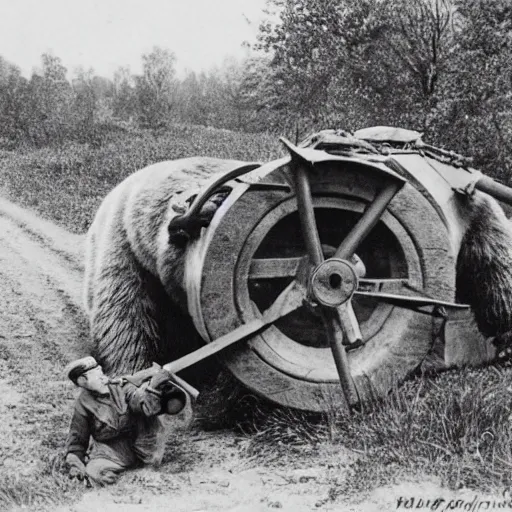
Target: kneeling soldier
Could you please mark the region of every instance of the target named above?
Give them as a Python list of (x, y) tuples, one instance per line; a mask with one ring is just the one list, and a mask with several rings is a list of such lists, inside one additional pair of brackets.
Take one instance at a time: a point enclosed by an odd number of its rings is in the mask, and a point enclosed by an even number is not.
[[(75, 384), (82, 389), (76, 401), (66, 447), (66, 462), (69, 468), (70, 477), (82, 479), (86, 477), (93, 483), (101, 485), (114, 483), (121, 472), (142, 463), (157, 464), (161, 462), (165, 446), (164, 430), (158, 415), (162, 413), (176, 414), (182, 410), (186, 403), (186, 393), (170, 380), (171, 375), (163, 369), (156, 370), (149, 379), (137, 379), (137, 375), (111, 380), (104, 374), (102, 369), (93, 357), (84, 357), (67, 366), (67, 375)], [(90, 448), (87, 461), (86, 456), (90, 443)]]

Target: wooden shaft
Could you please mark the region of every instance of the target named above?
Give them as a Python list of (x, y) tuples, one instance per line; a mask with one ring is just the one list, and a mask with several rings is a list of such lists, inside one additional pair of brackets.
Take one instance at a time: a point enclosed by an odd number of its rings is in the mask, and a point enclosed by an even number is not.
[(482, 177), (475, 183), (475, 188), (486, 193), (487, 193), (496, 199), (500, 200), (509, 205), (512, 205), (512, 188), (506, 186), (498, 182), (487, 176), (482, 175)]
[(314, 213), (314, 209), (307, 168), (303, 164), (299, 164), (293, 171), (299, 215), (301, 224), (302, 231), (307, 251), (311, 264), (316, 266), (324, 261), (322, 249), (315, 217)]
[(169, 372), (174, 374), (210, 356), (215, 354), (231, 345), (247, 338), (265, 328), (280, 318), (301, 307), (305, 295), (305, 291), (296, 281), (292, 281), (281, 293), (270, 307), (263, 313), (262, 317), (251, 321), (236, 328), (232, 331), (223, 336), (176, 360), (164, 365), (163, 368)]
[(262, 320), (256, 319), (235, 329), (224, 336), (222, 336), (213, 342), (207, 344), (191, 353), (164, 365), (163, 368), (173, 374), (193, 365), (202, 360), (213, 355), (227, 347), (257, 332), (267, 325)]
[(342, 259), (349, 259), (354, 253), (359, 245), (369, 233), (377, 223), (391, 201), (403, 184), (396, 182), (391, 182), (380, 191), (372, 202), (366, 209), (356, 224), (342, 242), (336, 252), (335, 257)]
[(359, 400), (356, 388), (350, 373), (347, 355), (342, 343), (343, 341), (342, 329), (337, 309), (329, 308), (322, 308), (322, 314), (324, 323), (328, 336), (339, 377), (341, 387), (348, 405), (349, 406), (357, 404)]

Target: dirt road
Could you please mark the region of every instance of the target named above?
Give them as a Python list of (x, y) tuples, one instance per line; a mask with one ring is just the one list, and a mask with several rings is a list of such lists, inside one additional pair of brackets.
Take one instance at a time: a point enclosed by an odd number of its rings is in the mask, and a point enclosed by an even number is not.
[[(203, 432), (190, 428), (191, 410), (168, 420), (169, 440), (163, 466), (158, 469), (142, 469), (127, 473), (116, 486), (105, 489), (89, 489), (64, 483), (65, 477), (58, 469), (76, 389), (63, 377), (63, 367), (72, 359), (89, 352), (87, 324), (81, 308), (81, 292), (83, 237), (72, 234), (5, 200), (0, 199), (0, 418), (0, 478), (0, 510), (15, 509), (20, 506), (29, 510), (124, 512), (134, 510), (186, 512), (284, 509), (296, 512), (314, 510), (396, 510), (397, 496), (412, 489), (399, 488), (382, 490), (355, 505), (360, 498), (352, 495), (346, 500), (335, 491), (346, 477), (346, 467), (355, 456), (340, 449), (339, 445), (316, 446), (314, 450), (297, 451), (277, 461), (267, 462), (250, 457), (247, 450), (248, 438), (229, 432)], [(439, 493), (438, 487), (419, 487), (414, 483), (413, 492)]]
[[(52, 425), (73, 400), (65, 386), (62, 373), (63, 366), (73, 357), (87, 352), (86, 322), (80, 310), (81, 265), (82, 237), (72, 235), (57, 227), (2, 199), (0, 207), (0, 412), (3, 421), (0, 443), (0, 467), (4, 472), (14, 471), (26, 474), (37, 470), (40, 443), (52, 443), (53, 432), (58, 425)], [(41, 437), (35, 435), (37, 430)]]

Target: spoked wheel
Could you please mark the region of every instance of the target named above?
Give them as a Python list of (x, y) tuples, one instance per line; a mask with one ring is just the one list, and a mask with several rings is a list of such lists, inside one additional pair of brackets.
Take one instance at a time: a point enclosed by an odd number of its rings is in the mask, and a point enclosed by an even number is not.
[[(269, 310), (276, 319), (245, 343), (234, 345), (221, 356), (235, 376), (252, 390), (279, 404), (310, 411), (327, 411), (334, 405), (349, 405), (386, 393), (421, 363), (432, 344), (432, 317), (379, 300), (374, 292), (391, 292), (405, 286), (450, 302), (454, 297), (454, 260), (444, 225), (435, 209), (425, 197), (410, 185), (388, 175), (378, 169), (351, 162), (328, 162), (315, 166), (314, 171), (293, 162), (268, 172), (264, 180), (266, 185), (234, 192), (210, 227), (208, 239), (201, 256), (202, 279), (199, 292), (201, 324), (207, 336), (216, 339), (243, 325), (268, 317)], [(300, 295), (303, 305), (290, 306)], [(290, 191), (282, 185), (293, 184)]]
[[(302, 237), (296, 202), (292, 198), (282, 204), (263, 219), (251, 234), (241, 254), (236, 276), (238, 304), (245, 323), (270, 308), (277, 298), (296, 277), (299, 267), (305, 258), (306, 250)], [(406, 234), (387, 214), (360, 247), (357, 253), (355, 268), (360, 278), (360, 289), (394, 291), (401, 283), (408, 282), (418, 285), (418, 260), (405, 254), (397, 234), (406, 245)], [(283, 371), (293, 374), (293, 367), (315, 359), (320, 354), (330, 362), (330, 370), (334, 371), (333, 380), (338, 379), (330, 354), (330, 344), (319, 309), (305, 303), (302, 307), (279, 319), (262, 336), (274, 350), (279, 346), (282, 357), (284, 348), (288, 345), (288, 365), (283, 358), (280, 367)], [(315, 217), (319, 230), (322, 253), (325, 259), (331, 258), (349, 230), (361, 216), (364, 206), (363, 202), (333, 197), (314, 197)], [(354, 295), (351, 302), (357, 320), (362, 341), (368, 341), (382, 328), (393, 307), (370, 296)], [(336, 272), (329, 276), (331, 286), (335, 289), (342, 286), (341, 279)], [(311, 378), (323, 383), (326, 379), (325, 366), (318, 375), (309, 373)], [(272, 354), (264, 357), (265, 345), (260, 349), (264, 358), (274, 362)], [(324, 353), (314, 349), (328, 349)]]

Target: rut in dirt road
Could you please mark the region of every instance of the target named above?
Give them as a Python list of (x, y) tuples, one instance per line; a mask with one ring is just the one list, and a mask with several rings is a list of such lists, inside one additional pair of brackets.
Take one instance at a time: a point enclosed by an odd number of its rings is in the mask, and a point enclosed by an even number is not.
[(2, 419), (2, 429), (0, 433), (0, 474), (5, 469), (28, 474), (40, 468), (45, 457), (51, 457), (62, 448), (73, 399), (73, 390), (63, 373), (64, 366), (71, 360), (90, 352), (87, 322), (81, 306), (83, 236), (75, 235), (5, 200), (0, 198), (0, 415)]
[[(0, 335), (7, 337), (26, 335), (30, 332), (45, 330), (51, 331), (51, 340), (55, 345), (55, 350), (64, 358), (69, 359), (87, 352), (89, 347), (84, 345), (83, 332), (86, 321), (82, 310), (83, 236), (73, 234), (1, 198), (0, 203), (0, 291), (4, 297), (12, 296), (17, 308), (16, 312), (5, 315), (0, 324), (2, 328)], [(29, 316), (24, 322), (20, 322), (20, 316), (30, 312)]]

